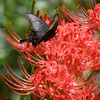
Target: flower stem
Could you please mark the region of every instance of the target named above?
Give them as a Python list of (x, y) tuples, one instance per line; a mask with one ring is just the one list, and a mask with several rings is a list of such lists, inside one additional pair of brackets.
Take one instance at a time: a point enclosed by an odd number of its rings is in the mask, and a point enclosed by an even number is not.
[(20, 98), (20, 100), (24, 100), (24, 97), (26, 96), (21, 95)]
[(34, 11), (36, 0), (33, 0), (32, 8), (31, 13), (34, 14)]
[[(32, 14), (34, 14), (34, 11), (36, 0), (33, 0), (32, 5), (31, 15)], [(29, 25), (29, 31), (27, 32), (30, 32), (31, 27)]]
[[(34, 11), (36, 0), (33, 0), (31, 13), (34, 14)], [(28, 62), (25, 60), (24, 66), (27, 72), (28, 68)], [(26, 96), (26, 100), (29, 100), (31, 94), (30, 94)], [(20, 98), (20, 100), (24, 100), (25, 96), (21, 95)], [(29, 26), (29, 30), (30, 32), (30, 28)], [(24, 79), (24, 76), (23, 77)]]
[(32, 95), (30, 94), (26, 96), (26, 100), (31, 100), (30, 96)]

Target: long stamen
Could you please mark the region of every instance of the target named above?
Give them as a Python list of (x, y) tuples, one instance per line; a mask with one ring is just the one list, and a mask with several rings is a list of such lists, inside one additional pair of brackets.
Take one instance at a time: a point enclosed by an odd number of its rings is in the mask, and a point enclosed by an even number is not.
[[(30, 79), (30, 76), (27, 71), (25, 69), (22, 62), (21, 61), (20, 57), (18, 63), (22, 73), (23, 73), (23, 76), (25, 76), (28, 80)], [(20, 61), (20, 63), (19, 62)], [(21, 63), (21, 64), (20, 64)]]
[[(17, 75), (10, 67), (6, 62), (8, 68), (9, 68), (12, 73), (20, 79), (26, 82), (30, 82), (26, 80)], [(5, 69), (6, 69), (10, 76), (13, 76), (9, 74), (11, 74), (7, 69), (5, 63), (4, 65)]]
[(11, 32), (13, 32), (16, 37), (17, 37), (20, 41), (21, 39), (15, 31), (10, 22), (10, 26)]
[(6, 26), (7, 29), (9, 33), (13, 38), (13, 39), (18, 41), (19, 40), (15, 35), (14, 33), (13, 35), (13, 31), (12, 33), (9, 28)]

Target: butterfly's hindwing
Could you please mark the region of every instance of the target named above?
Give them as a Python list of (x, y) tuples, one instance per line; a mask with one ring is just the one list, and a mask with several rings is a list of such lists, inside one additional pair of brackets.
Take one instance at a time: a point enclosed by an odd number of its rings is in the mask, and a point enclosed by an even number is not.
[(29, 21), (32, 29), (34, 31), (36, 31), (40, 32), (45, 33), (48, 31), (49, 27), (43, 20), (36, 16), (31, 14), (25, 14)]

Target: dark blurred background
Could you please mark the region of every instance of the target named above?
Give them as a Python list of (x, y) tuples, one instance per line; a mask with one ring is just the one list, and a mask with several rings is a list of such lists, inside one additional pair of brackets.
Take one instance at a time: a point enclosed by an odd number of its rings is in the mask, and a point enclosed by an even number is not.
[[(26, 17), (25, 18), (25, 13), (31, 13), (32, 5), (33, 0), (0, 0), (0, 70), (8, 77), (9, 77), (4, 68), (3, 63), (7, 62), (12, 69), (19, 75), (22, 76), (21, 71), (19, 69), (17, 61), (18, 56), (20, 56), (18, 52), (11, 47), (11, 46), (5, 39), (1, 32), (1, 29), (5, 27), (6, 24), (9, 28), (9, 23), (11, 22), (13, 27), (18, 34), (21, 38), (25, 38), (25, 34), (29, 33), (28, 32), (29, 26), (29, 24)], [(56, 6), (55, 0), (37, 0), (35, 6), (35, 11), (34, 14), (39, 8), (43, 16), (46, 10), (49, 14), (51, 18), (52, 18), (57, 9), (57, 4)], [(0, 79), (0, 100), (19, 100), (20, 98), (20, 96), (11, 91), (7, 85)], [(83, 5), (87, 10), (89, 7), (88, 0), (81, 0)], [(69, 8), (69, 9), (73, 9), (73, 6), (71, 6), (71, 0), (61, 0), (64, 1)], [(77, 7), (77, 0), (73, 0), (74, 3)], [(63, 5), (60, 2), (56, 0), (61, 7)], [(100, 0), (97, 0), (97, 2), (100, 2)]]

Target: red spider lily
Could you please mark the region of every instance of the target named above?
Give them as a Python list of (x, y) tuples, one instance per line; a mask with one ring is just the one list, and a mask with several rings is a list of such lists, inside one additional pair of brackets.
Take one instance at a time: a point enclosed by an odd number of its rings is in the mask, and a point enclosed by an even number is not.
[[(33, 74), (29, 75), (24, 68), (23, 64), (19, 65), (22, 72), (26, 79), (24, 79), (20, 77), (12, 71), (12, 70), (7, 63), (8, 67), (14, 75), (18, 77), (20, 79), (16, 79), (9, 71), (5, 66), (5, 68), (9, 74), (15, 81), (15, 83), (11, 81), (11, 80), (7, 78), (1, 73), (1, 76), (4, 81), (13, 91), (22, 95), (26, 95), (32, 93), (44, 99), (63, 100), (99, 100), (100, 94), (99, 92), (98, 94), (98, 87), (99, 86), (94, 83), (95, 80), (89, 81), (85, 81), (82, 77), (84, 71), (88, 70), (92, 70), (92, 71), (96, 70), (100, 70), (100, 49), (99, 51), (100, 44), (100, 40), (95, 40), (92, 34), (91, 36), (91, 33), (96, 29), (94, 26), (92, 29), (90, 26), (95, 24), (99, 29), (99, 11), (99, 5), (96, 5), (93, 11), (97, 11), (98, 13), (92, 13), (94, 12), (91, 13), (97, 16), (87, 15), (83, 16), (82, 14), (83, 19), (80, 18), (80, 17), (73, 14), (67, 9), (65, 13), (65, 8), (61, 8), (62, 11), (74, 20), (74, 22), (70, 22), (65, 24), (65, 21), (63, 20), (57, 29), (57, 33), (55, 37), (46, 42), (43, 42), (35, 48), (33, 47), (31, 43), (30, 42), (28, 47), (27, 43), (19, 44), (18, 41), (20, 38), (14, 31), (12, 27), (11, 28), (11, 32), (8, 28), (8, 30), (10, 34), (13, 38), (12, 38), (8, 35), (6, 31), (4, 31), (4, 35), (8, 42), (17, 50), (21, 53), (21, 55), (31, 63), (38, 67), (36, 70), (33, 70)], [(82, 10), (83, 11), (85, 10), (84, 9), (83, 6), (80, 6)], [(26, 93), (20, 93), (20, 91), (24, 91)], [(45, 14), (45, 22), (47, 17)], [(51, 21), (47, 19), (49, 24)], [(77, 2), (81, 5), (80, 1)], [(33, 57), (32, 54), (36, 54)], [(44, 59), (42, 56), (45, 55)], [(92, 20), (90, 19), (95, 19), (91, 22)], [(96, 23), (95, 22), (94, 20), (97, 20)], [(16, 34), (11, 34), (14, 32)], [(88, 10), (88, 12), (92, 12), (90, 11)]]
[[(34, 50), (35, 54), (39, 57), (38, 59), (32, 56), (27, 54), (28, 55), (23, 54), (23, 57), (28, 60), (32, 63), (38, 66), (43, 63), (43, 58), (39, 55), (44, 55), (45, 53), (45, 57), (46, 61), (54, 61), (58, 63), (60, 65), (66, 65), (70, 73), (74, 73), (77, 77), (81, 77), (81, 76), (85, 70), (92, 68), (93, 70), (93, 67), (95, 71), (95, 69), (100, 69), (99, 64), (100, 66), (100, 49), (99, 51), (100, 41), (96, 41), (91, 34), (87, 31), (89, 29), (84, 25), (79, 24), (81, 23), (67, 23), (63, 26), (64, 25), (59, 25), (57, 29), (57, 35), (52, 39), (46, 42), (47, 43), (42, 42), (41, 45), (44, 47), (39, 46)], [(33, 62), (37, 60), (39, 62)], [(98, 66), (99, 67), (94, 67), (96, 66)]]
[[(72, 0), (71, 0), (72, 4), (75, 9), (77, 14), (76, 15), (71, 12), (68, 8), (66, 4), (61, 1), (64, 7), (64, 8), (59, 7), (64, 13), (65, 15), (69, 20), (70, 21), (72, 22), (72, 20), (76, 22), (78, 21), (79, 22), (83, 24), (88, 25), (89, 29), (87, 30), (92, 31), (93, 31), (92, 34), (97, 33), (95, 31), (97, 28), (99, 32), (100, 30), (100, 4), (96, 4), (96, 0), (89, 0), (89, 3), (90, 9), (86, 11), (82, 4), (80, 0), (77, 0), (78, 6), (78, 8), (76, 8)], [(91, 9), (94, 8), (93, 10)]]
[(100, 31), (100, 4), (97, 4), (94, 9), (95, 10), (91, 10), (91, 9), (86, 12), (91, 16), (89, 18), (90, 22), (88, 23), (92, 24), (91, 28), (92, 26), (92, 29), (96, 30), (97, 27), (98, 31)]
[[(89, 81), (87, 82), (79, 81), (74, 79), (75, 77), (75, 75), (73, 74), (69, 74), (68, 71), (67, 67), (65, 66), (60, 65), (60, 66), (55, 62), (47, 61), (49, 62), (45, 61), (44, 60), (45, 66), (41, 65), (39, 67), (31, 76), (28, 74), (23, 65), (21, 61), (21, 66), (19, 63), (20, 68), (22, 72), (25, 77), (25, 79), (24, 79), (19, 76), (10, 68), (8, 64), (7, 63), (7, 68), (4, 64), (6, 71), (9, 73), (10, 77), (15, 81), (12, 81), (6, 77), (1, 73), (1, 77), (4, 81), (11, 89), (13, 91), (18, 94), (23, 95), (27, 95), (31, 93), (35, 94), (35, 95), (45, 99), (48, 98), (48, 99), (52, 98), (54, 100), (87, 100), (99, 100), (97, 99), (95, 99), (95, 95), (98, 95), (97, 98), (98, 98), (99, 95), (98, 94), (97, 89), (98, 86), (91, 81), (90, 83)], [(24, 91), (24, 93), (22, 92), (20, 91)], [(95, 91), (94, 93), (92, 92)]]

